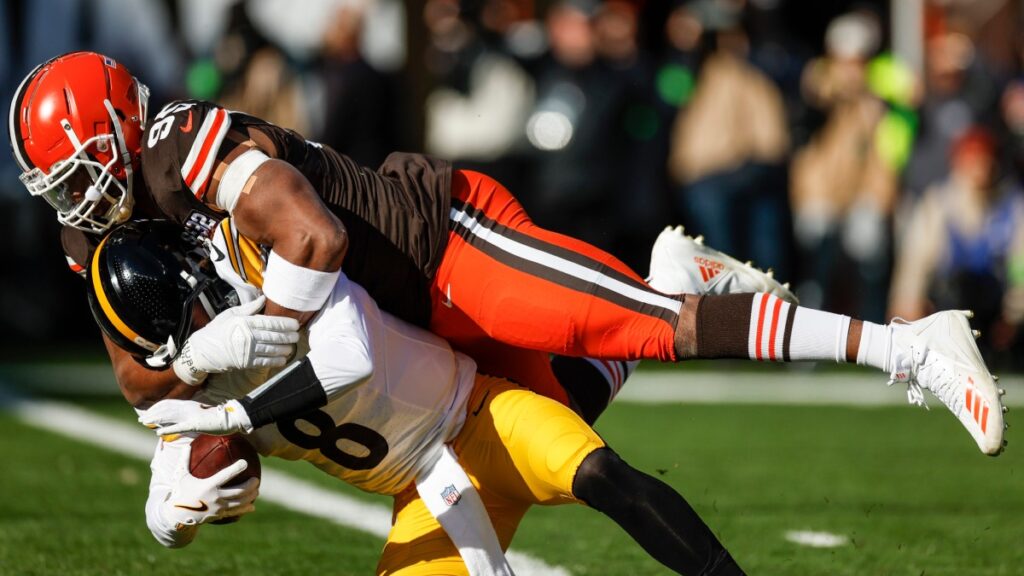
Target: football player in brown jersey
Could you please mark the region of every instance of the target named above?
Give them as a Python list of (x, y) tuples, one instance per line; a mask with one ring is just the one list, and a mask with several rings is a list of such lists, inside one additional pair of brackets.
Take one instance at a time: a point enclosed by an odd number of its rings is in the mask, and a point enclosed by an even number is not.
[[(84, 270), (99, 234), (133, 215), (169, 218), (198, 240), (207, 237), (220, 220), (231, 215), (239, 253), (267, 297), (266, 316), (307, 321), (325, 301), (340, 271), (367, 289), (383, 309), (434, 332), (476, 359), (482, 371), (529, 383), (535, 391), (568, 404), (569, 397), (552, 372), (549, 354), (617, 360), (711, 358), (745, 358), (768, 361), (819, 360), (861, 363), (889, 372), (893, 381), (909, 384), (911, 402), (923, 403), (923, 389), (929, 389), (952, 410), (986, 454), (998, 454), (1004, 445), (1000, 392), (972, 340), (966, 313), (943, 312), (917, 322), (880, 325), (800, 307), (767, 293), (706, 296), (658, 293), (616, 258), (586, 243), (536, 227), (513, 196), (500, 183), (481, 173), (453, 169), (448, 162), (417, 154), (392, 153), (376, 172), (359, 166), (344, 155), (259, 119), (200, 101), (173, 102), (148, 121), (145, 88), (120, 64), (98, 53), (74, 52), (43, 63), (28, 75), (14, 94), (9, 121), (11, 144), (31, 194), (43, 196), (58, 212), (64, 246), (73, 268)], [(143, 404), (172, 394), (181, 386), (200, 384), (207, 371), (233, 369), (248, 359), (277, 354), (288, 327), (281, 324), (258, 337), (253, 326), (244, 325), (246, 355), (226, 347), (195, 350), (188, 343), (171, 354), (173, 370), (149, 371), (107, 340), (119, 382), (130, 401)]]

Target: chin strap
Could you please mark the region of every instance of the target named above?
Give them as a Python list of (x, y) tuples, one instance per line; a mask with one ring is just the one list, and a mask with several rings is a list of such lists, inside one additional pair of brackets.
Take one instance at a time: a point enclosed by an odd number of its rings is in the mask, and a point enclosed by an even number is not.
[(129, 216), (131, 209), (133, 200), (132, 191), (133, 180), (132, 176), (133, 172), (130, 152), (128, 150), (121, 124), (118, 116), (109, 99), (105, 99), (104, 104), (107, 109), (110, 116), (115, 135), (115, 145), (121, 157), (121, 161), (125, 171), (125, 204), (119, 211), (118, 218), (123, 210), (127, 209)]
[(178, 351), (173, 336), (169, 336), (167, 342), (150, 355), (145, 358), (145, 364), (154, 369), (163, 369), (169, 366), (177, 355)]

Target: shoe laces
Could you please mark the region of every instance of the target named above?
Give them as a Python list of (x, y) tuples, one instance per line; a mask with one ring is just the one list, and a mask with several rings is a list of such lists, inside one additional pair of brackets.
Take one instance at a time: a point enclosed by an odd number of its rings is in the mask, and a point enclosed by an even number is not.
[(894, 358), (893, 366), (887, 386), (891, 386), (898, 383), (907, 384), (907, 395), (908, 403), (923, 407), (927, 410), (931, 410), (924, 397), (924, 388), (919, 382), (919, 372), (925, 366), (924, 357), (917, 358), (922, 355), (917, 347), (910, 345), (905, 352), (900, 353)]
[[(927, 349), (923, 350), (911, 345), (904, 356), (898, 357), (888, 384), (904, 383), (908, 386), (907, 393), (908, 403), (930, 409), (925, 400), (923, 391), (926, 388), (952, 410), (954, 401), (957, 397), (955, 384), (956, 380), (955, 376), (940, 359), (927, 354)], [(921, 380), (926, 381), (928, 385), (922, 385)], [(905, 368), (898, 367), (905, 364)]]

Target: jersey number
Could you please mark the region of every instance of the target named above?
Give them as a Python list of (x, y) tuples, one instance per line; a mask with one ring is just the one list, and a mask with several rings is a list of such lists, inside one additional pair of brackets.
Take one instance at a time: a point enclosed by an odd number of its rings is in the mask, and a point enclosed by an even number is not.
[[(386, 439), (372, 429), (353, 423), (336, 424), (328, 413), (316, 409), (290, 421), (278, 421), (276, 425), (279, 431), (287, 440), (300, 447), (310, 450), (319, 450), (323, 456), (343, 467), (353, 470), (366, 470), (374, 468), (385, 458), (389, 451)], [(358, 456), (345, 451), (338, 447), (339, 440), (347, 440), (365, 447), (368, 453), (362, 456)], [(318, 435), (306, 434), (295, 425), (301, 420), (307, 422), (317, 429)]]
[(171, 104), (166, 107), (154, 118), (155, 122), (149, 129), (148, 147), (152, 148), (159, 142), (168, 136), (175, 119), (175, 113), (185, 110), (194, 106), (195, 104), (191, 102), (184, 102), (186, 103)]

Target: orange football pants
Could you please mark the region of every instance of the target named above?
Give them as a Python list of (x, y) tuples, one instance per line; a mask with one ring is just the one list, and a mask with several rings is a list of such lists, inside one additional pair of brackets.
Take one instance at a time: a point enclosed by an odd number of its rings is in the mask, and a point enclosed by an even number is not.
[(488, 175), (459, 169), (453, 172), (448, 245), (433, 283), (431, 331), (447, 339), (453, 347), (475, 358), (481, 373), (508, 378), (565, 404), (568, 398), (550, 368), (549, 354), (620, 360), (651, 359), (674, 361), (674, 336), (681, 300), (655, 291), (621, 261), (587, 243), (537, 227), (509, 191)]

